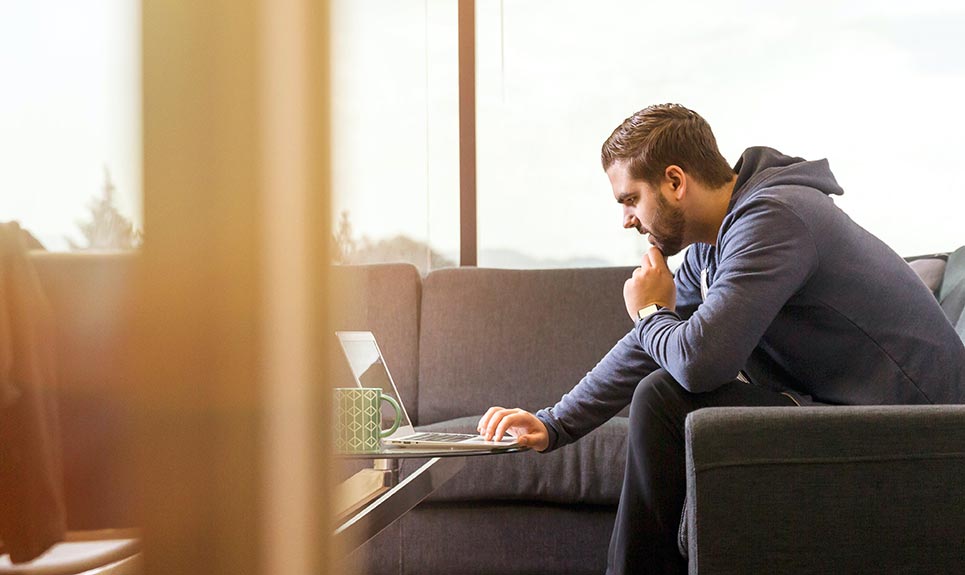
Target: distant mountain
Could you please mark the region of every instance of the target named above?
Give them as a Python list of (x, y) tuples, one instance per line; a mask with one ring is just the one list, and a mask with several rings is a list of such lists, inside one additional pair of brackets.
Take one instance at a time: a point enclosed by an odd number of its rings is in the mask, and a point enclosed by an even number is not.
[(352, 264), (367, 264), (387, 262), (407, 262), (416, 266), (419, 270), (420, 274), (425, 275), (428, 268), (434, 269), (446, 267), (455, 267), (455, 263), (435, 251), (428, 248), (425, 243), (400, 235), (395, 237), (373, 241), (364, 237), (352, 245), (352, 249), (342, 256), (341, 263)]
[(488, 249), (479, 251), (479, 267), (518, 269), (541, 269), (564, 268), (595, 267), (607, 267), (617, 265), (612, 262), (597, 257), (574, 257), (562, 259), (540, 258), (529, 255), (510, 249)]
[[(338, 232), (334, 236), (333, 262), (345, 264), (368, 264), (386, 262), (407, 262), (416, 266), (422, 275), (426, 274), (427, 270), (458, 266), (458, 254), (440, 252), (430, 248), (424, 242), (401, 235), (375, 240), (365, 237), (354, 239), (347, 214), (343, 213)], [(481, 250), (478, 263), (480, 267), (512, 269), (543, 269), (589, 267), (604, 267), (616, 265), (612, 262), (598, 257), (575, 257), (559, 259), (535, 257), (512, 249), (490, 249)]]

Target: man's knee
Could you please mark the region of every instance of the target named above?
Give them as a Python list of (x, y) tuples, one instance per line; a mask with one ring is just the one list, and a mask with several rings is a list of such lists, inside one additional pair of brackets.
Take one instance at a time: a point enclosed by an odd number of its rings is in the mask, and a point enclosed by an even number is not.
[(634, 392), (631, 405), (635, 404), (646, 405), (658, 405), (669, 400), (674, 400), (679, 397), (680, 393), (685, 391), (667, 371), (661, 368), (652, 372), (639, 382)]
[(658, 369), (640, 381), (633, 393), (633, 399), (630, 405), (630, 421), (632, 426), (638, 429), (647, 428), (654, 424), (676, 427), (681, 426), (684, 419), (693, 408), (688, 400), (689, 393), (664, 369)]

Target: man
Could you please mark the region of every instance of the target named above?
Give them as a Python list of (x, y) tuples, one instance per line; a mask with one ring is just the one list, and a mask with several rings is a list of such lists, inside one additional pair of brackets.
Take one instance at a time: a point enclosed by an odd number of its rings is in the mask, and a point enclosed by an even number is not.
[[(899, 256), (836, 207), (830, 197), (843, 193), (825, 162), (789, 157), (769, 148), (748, 148), (732, 170), (720, 153), (709, 125), (698, 114), (678, 104), (647, 107), (624, 121), (603, 144), (602, 163), (624, 215), (624, 226), (648, 235), (652, 246), (623, 288), (626, 309), (637, 324), (585, 378), (553, 407), (534, 414), (518, 409), (490, 408), (479, 422), (479, 431), (489, 439), (509, 433), (537, 451), (550, 451), (579, 439), (630, 404), (627, 468), (608, 556), (608, 573), (683, 573), (687, 567), (675, 544), (686, 489), (684, 423), (689, 412), (709, 406), (782, 406), (825, 404), (903, 404), (962, 403), (965, 386), (965, 349), (930, 292)], [(675, 276), (668, 269), (665, 258), (691, 246)]]

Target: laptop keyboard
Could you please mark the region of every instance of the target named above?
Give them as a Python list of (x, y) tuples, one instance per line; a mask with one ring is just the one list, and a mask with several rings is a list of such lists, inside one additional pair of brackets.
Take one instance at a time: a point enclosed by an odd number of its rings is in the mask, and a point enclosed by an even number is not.
[(465, 434), (443, 433), (423, 432), (404, 438), (410, 441), (437, 441), (444, 442), (463, 441), (476, 438), (479, 436)]

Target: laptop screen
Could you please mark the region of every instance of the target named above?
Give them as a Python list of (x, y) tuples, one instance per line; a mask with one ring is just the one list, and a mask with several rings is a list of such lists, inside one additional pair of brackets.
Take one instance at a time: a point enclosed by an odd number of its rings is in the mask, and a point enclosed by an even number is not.
[[(384, 360), (372, 334), (367, 332), (339, 332), (338, 337), (354, 377), (361, 387), (380, 388), (383, 395), (387, 395), (398, 401), (401, 407), (402, 417), (399, 428), (395, 435), (408, 426), (411, 433), (411, 423), (408, 418), (405, 408), (385, 364)], [(387, 429), (394, 425), (395, 415), (394, 409), (386, 402), (382, 402), (382, 428)]]

